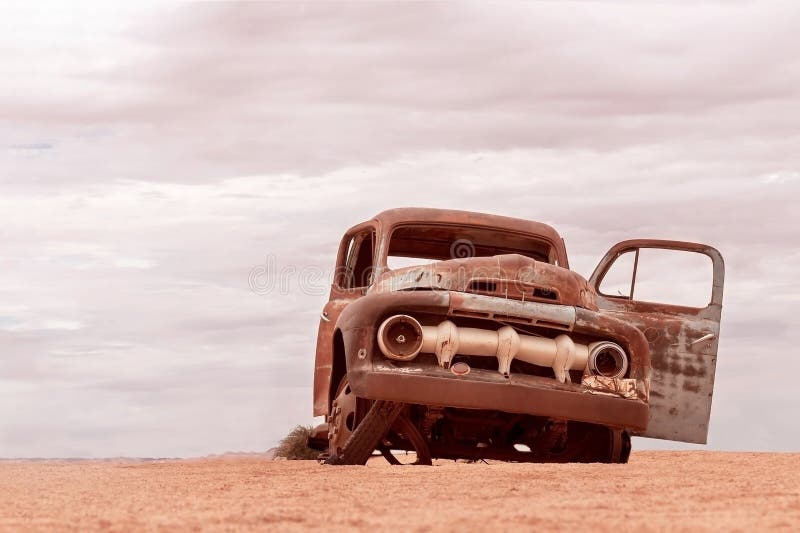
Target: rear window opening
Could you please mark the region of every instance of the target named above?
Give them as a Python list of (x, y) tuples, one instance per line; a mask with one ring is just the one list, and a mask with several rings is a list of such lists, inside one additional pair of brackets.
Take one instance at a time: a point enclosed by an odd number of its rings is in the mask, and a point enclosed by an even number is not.
[(429, 265), (437, 262), (437, 260), (433, 259), (408, 256), (393, 256), (391, 255), (387, 257), (387, 265), (389, 269), (394, 270), (408, 267)]
[(497, 284), (495, 282), (482, 280), (475, 280), (470, 282), (468, 290), (476, 292), (485, 292), (492, 293), (496, 292), (497, 288)]
[(552, 300), (558, 300), (558, 293), (553, 290), (542, 288), (535, 288), (532, 294), (534, 298), (538, 298)]

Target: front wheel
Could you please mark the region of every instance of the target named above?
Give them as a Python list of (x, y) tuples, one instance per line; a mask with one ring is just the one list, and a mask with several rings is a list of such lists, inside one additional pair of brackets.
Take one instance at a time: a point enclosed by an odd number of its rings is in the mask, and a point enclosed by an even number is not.
[[(430, 466), (433, 462), (428, 444), (423, 436), (411, 420), (404, 414), (400, 414), (380, 443), (379, 450), (386, 460), (393, 465), (402, 465), (409, 464)], [(402, 446), (403, 450), (413, 451), (413, 455), (401, 454), (396, 454), (395, 446)]]
[(392, 402), (379, 400), (374, 402), (364, 419), (359, 423), (346, 443), (326, 460), (326, 464), (349, 465), (364, 465), (372, 454), (378, 444), (402, 409), (403, 403)]
[(329, 453), (325, 463), (337, 465), (361, 465), (365, 464), (404, 407), (403, 403), (378, 400), (367, 408), (367, 402), (359, 398), (353, 393), (345, 376), (338, 387), (336, 399), (334, 400), (329, 418)]

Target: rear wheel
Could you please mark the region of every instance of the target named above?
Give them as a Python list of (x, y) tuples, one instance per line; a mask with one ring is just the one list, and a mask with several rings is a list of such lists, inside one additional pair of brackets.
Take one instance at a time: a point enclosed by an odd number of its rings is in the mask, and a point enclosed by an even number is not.
[(562, 439), (554, 446), (550, 439), (539, 440), (534, 444), (538, 457), (546, 462), (617, 463), (627, 463), (631, 448), (630, 435), (625, 431), (592, 424), (572, 422), (564, 426), (565, 432)]
[(627, 463), (632, 449), (632, 446), (630, 434), (626, 431), (620, 430), (614, 430), (613, 438), (611, 463)]

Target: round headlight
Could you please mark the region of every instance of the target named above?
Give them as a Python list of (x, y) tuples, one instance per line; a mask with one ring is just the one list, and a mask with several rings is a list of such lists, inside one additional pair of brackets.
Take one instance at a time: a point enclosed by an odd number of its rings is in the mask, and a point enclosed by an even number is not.
[(596, 375), (611, 378), (621, 378), (626, 374), (628, 367), (628, 359), (624, 350), (618, 345), (612, 342), (600, 342), (592, 346), (588, 359), (588, 365), (590, 372)]
[(420, 352), (423, 342), (423, 330), (418, 321), (409, 315), (395, 315), (385, 320), (378, 329), (377, 338), (380, 350), (387, 358), (404, 361), (412, 360)]

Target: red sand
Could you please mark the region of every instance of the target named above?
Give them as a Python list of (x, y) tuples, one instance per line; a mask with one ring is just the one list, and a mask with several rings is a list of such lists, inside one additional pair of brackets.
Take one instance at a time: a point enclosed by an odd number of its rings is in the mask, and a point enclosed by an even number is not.
[(379, 461), (364, 467), (330, 467), (307, 461), (273, 462), (257, 459), (210, 459), (146, 463), (112, 462), (0, 462), (0, 530), (221, 530), (278, 529), (445, 530), (524, 529), (551, 530), (693, 530), (698, 528), (724, 530), (800, 529), (800, 454), (689, 452), (634, 452), (628, 465), (598, 465), (469, 464), (445, 462), (433, 467), (391, 467)]

